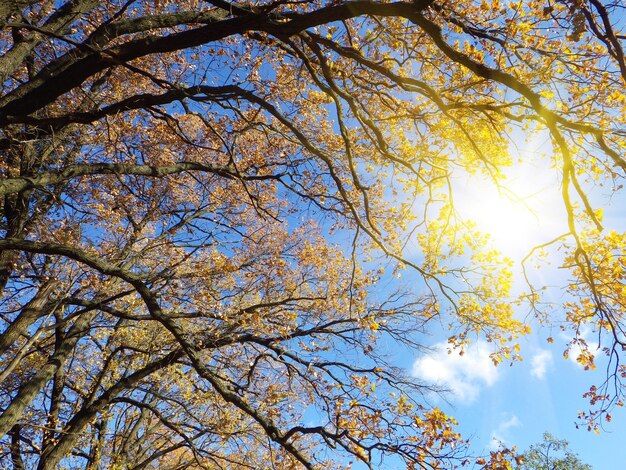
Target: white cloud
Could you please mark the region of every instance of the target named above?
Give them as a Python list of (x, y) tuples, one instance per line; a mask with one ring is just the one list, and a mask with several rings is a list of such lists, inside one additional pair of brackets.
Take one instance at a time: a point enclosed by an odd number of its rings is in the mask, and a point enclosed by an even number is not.
[[(593, 340), (593, 333), (588, 327), (579, 332), (579, 339), (583, 340), (586, 345), (586, 349), (591, 355), (597, 356), (599, 348), (599, 343)], [(583, 346), (579, 343), (574, 343), (569, 345), (568, 352), (568, 358), (572, 363), (581, 368), (585, 368), (582, 363), (578, 362), (578, 358), (583, 351)]]
[(489, 345), (484, 341), (477, 341), (467, 348), (462, 356), (457, 352), (448, 353), (446, 342), (436, 344), (432, 353), (419, 358), (414, 362), (412, 372), (414, 376), (425, 381), (434, 383), (451, 391), (455, 398), (464, 403), (471, 403), (477, 398), (482, 387), (492, 386), (498, 378), (498, 370), (493, 364), (489, 356), (491, 351)]
[(539, 379), (543, 379), (546, 374), (548, 366), (553, 363), (553, 357), (552, 352), (548, 350), (541, 349), (536, 353), (535, 353), (531, 359), (531, 375)]
[(513, 428), (521, 426), (522, 423), (516, 415), (512, 414), (509, 418), (501, 422), (497, 427), (491, 434), (491, 439), (490, 446), (491, 450), (495, 450), (503, 445), (506, 446), (509, 439), (509, 430)]

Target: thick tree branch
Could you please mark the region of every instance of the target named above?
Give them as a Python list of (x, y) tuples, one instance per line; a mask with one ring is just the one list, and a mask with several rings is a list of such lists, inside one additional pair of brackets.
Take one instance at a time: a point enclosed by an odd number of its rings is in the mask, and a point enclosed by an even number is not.
[(366, 0), (355, 0), (323, 8), (307, 13), (285, 14), (278, 18), (271, 14), (259, 13), (221, 20), (202, 27), (163, 36), (151, 36), (135, 39), (103, 51), (92, 51), (88, 44), (82, 49), (72, 51), (47, 66), (31, 80), (0, 99), (0, 117), (28, 115), (52, 102), (61, 95), (78, 86), (90, 77), (108, 68), (148, 55), (167, 53), (211, 43), (230, 36), (243, 34), (249, 31), (263, 31), (278, 37), (290, 37), (312, 27), (366, 15), (410, 18), (417, 12), (428, 7), (431, 1), (383, 3)]
[(204, 172), (218, 175), (230, 179), (238, 179), (248, 181), (260, 180), (279, 179), (281, 175), (239, 175), (229, 166), (208, 165), (194, 162), (179, 162), (174, 164), (161, 166), (147, 165), (102, 163), (70, 165), (59, 172), (50, 172), (42, 173), (32, 177), (19, 177), (0, 180), (0, 195), (18, 193), (25, 190), (57, 185), (65, 183), (72, 179), (88, 176), (111, 175), (132, 175), (161, 178), (171, 175), (192, 171)]

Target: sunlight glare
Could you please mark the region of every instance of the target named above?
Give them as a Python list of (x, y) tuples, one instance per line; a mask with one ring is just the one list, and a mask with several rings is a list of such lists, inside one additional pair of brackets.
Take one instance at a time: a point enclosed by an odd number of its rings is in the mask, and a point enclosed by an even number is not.
[(563, 233), (564, 211), (558, 181), (548, 181), (544, 175), (549, 172), (536, 171), (537, 169), (517, 167), (514, 175), (509, 175), (501, 184), (501, 189), (491, 180), (472, 175), (459, 181), (455, 206), (460, 216), (465, 220), (472, 221), (480, 232), (488, 234), (494, 247), (513, 260), (521, 260), (536, 246), (548, 242)]

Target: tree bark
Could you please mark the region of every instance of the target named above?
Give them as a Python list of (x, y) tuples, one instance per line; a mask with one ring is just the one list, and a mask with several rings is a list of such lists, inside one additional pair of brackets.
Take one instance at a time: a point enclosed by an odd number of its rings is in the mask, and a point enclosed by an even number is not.
[(58, 368), (63, 366), (65, 362), (74, 349), (76, 344), (88, 329), (92, 320), (98, 312), (87, 312), (80, 316), (69, 331), (61, 346), (37, 372), (29, 381), (20, 388), (17, 395), (11, 402), (5, 411), (0, 416), (0, 438), (6, 435), (9, 430), (16, 424), (23, 415), (26, 409), (31, 403), (47, 382), (52, 379)]
[(8, 349), (19, 337), (25, 333), (30, 325), (37, 320), (53, 309), (57, 302), (51, 300), (51, 296), (55, 289), (59, 286), (59, 282), (55, 281), (50, 281), (39, 288), (39, 289), (31, 301), (27, 303), (17, 317), (6, 329), (0, 336), (0, 356), (6, 353)]

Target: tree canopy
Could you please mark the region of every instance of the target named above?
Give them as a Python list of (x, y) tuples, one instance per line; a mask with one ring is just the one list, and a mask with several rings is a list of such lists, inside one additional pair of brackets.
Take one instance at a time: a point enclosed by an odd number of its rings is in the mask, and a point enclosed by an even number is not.
[(523, 455), (523, 464), (517, 468), (520, 470), (593, 470), (591, 466), (583, 463), (576, 454), (570, 451), (568, 441), (557, 439), (548, 432), (544, 433), (542, 442), (531, 446)]
[[(0, 465), (4, 468), (283, 468), (334, 468), (358, 461), (371, 467), (449, 468), (477, 462), (487, 468), (510, 468), (511, 451), (493, 452), (490, 460), (473, 460), (451, 417), (421, 398), (432, 386), (396, 367), (384, 351), (390, 344), (421, 348), (422, 333), (444, 323), (451, 348), (459, 350), (479, 337), (493, 344), (493, 363), (521, 358), (517, 338), (529, 332), (530, 317), (547, 324), (557, 319), (580, 363), (593, 369), (597, 352), (588, 346), (584, 331), (596, 335), (607, 358), (607, 380), (590, 388), (591, 410), (581, 417), (593, 429), (623, 399), (624, 299), (624, 233), (604, 229), (598, 194), (619, 193), (623, 186), (626, 110), (623, 5), (599, 0), (446, 1), (320, 0), (179, 0), (0, 1), (0, 213)], [(542, 241), (537, 250), (555, 253), (568, 278), (557, 288), (565, 300), (554, 306), (530, 275), (521, 295), (514, 289), (511, 263), (455, 205), (454, 175), (462, 174), (506, 188), (505, 172), (516, 164), (511, 145), (540, 134), (548, 136), (542, 171), (558, 174), (564, 224), (559, 238)], [(393, 280), (400, 274), (411, 280), (409, 288)]]

